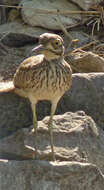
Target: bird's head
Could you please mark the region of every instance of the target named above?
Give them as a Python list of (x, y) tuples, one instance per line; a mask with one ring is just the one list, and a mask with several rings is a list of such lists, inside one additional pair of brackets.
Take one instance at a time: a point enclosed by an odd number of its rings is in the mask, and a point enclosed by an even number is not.
[(32, 50), (32, 51), (36, 53), (37, 54), (44, 54), (44, 55), (47, 60), (56, 59), (60, 59), (58, 58), (63, 57), (64, 53), (64, 44), (63, 39), (58, 35), (49, 33), (45, 33), (41, 35), (40, 34), (39, 44), (41, 44)]

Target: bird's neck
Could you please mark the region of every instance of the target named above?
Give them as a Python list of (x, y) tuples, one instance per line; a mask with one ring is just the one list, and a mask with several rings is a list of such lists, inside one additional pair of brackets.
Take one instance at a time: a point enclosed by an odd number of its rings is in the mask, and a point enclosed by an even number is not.
[(60, 56), (60, 54), (56, 54), (56, 53), (50, 51), (46, 51), (45, 53), (44, 51), (44, 56), (46, 60), (51, 61), (49, 60), (53, 60), (56, 59), (54, 60), (62, 59), (65, 57), (61, 54)]

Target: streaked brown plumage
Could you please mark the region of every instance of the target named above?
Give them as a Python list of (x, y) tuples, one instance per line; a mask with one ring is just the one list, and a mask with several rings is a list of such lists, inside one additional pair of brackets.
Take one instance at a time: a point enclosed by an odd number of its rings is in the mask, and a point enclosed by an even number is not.
[(72, 81), (71, 83), (72, 74), (71, 69), (69, 65), (64, 59), (64, 47), (62, 38), (60, 36), (53, 34), (46, 33), (40, 36), (40, 45), (32, 51), (34, 51), (42, 54), (28, 58), (22, 62), (18, 68), (14, 77), (13, 84), (14, 82), (14, 91), (21, 96), (25, 97), (29, 99), (31, 103), (33, 114), (33, 121), (35, 133), (35, 142), (36, 144), (37, 130), (36, 108), (36, 105), (39, 100), (49, 100), (52, 104), (51, 109), (51, 113), (48, 126), (49, 127), (51, 142), (52, 157), (55, 159), (54, 155), (53, 142), (52, 122), (55, 111), (59, 100), (68, 89), (69, 91)]

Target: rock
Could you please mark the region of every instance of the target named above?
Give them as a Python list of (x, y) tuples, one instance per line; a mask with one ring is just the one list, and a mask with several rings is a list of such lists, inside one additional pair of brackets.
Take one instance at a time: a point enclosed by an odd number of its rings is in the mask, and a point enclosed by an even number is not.
[[(42, 27), (32, 27), (26, 24), (25, 24), (20, 20), (15, 20), (17, 21), (6, 23), (7, 24), (2, 24), (0, 27), (0, 34), (4, 34), (5, 32), (5, 35), (2, 35), (6, 37), (8, 34), (9, 33), (15, 34), (16, 33), (17, 35), (17, 32), (19, 36), (19, 34), (22, 35), (20, 34), (24, 35), (23, 34), (31, 37), (38, 38), (39, 38), (40, 35), (46, 32), (49, 32), (49, 30), (41, 28)], [(7, 30), (7, 34), (6, 32)]]
[(65, 58), (66, 60), (66, 61), (70, 63), (74, 72), (87, 72), (85, 73), (94, 72), (104, 72), (104, 58), (99, 56), (100, 55), (95, 54), (91, 52), (87, 52), (80, 50), (76, 51), (73, 51), (70, 55)]
[(82, 8), (82, 9), (87, 10), (92, 7), (94, 7), (92, 6), (101, 2), (101, 0), (93, 0), (95, 1), (91, 0), (84, 0), (86, 1), (80, 0), (70, 0), (75, 3)]
[[(103, 86), (104, 82), (104, 74), (102, 73), (92, 73), (86, 74), (82, 73), (84, 74), (73, 74), (72, 82), (72, 86), (71, 90), (66, 93), (60, 101), (58, 105), (56, 113), (59, 114), (66, 113), (64, 112), (70, 111), (74, 112), (78, 110), (82, 110), (84, 111), (94, 119), (100, 127), (104, 128), (104, 90)], [(14, 94), (10, 93), (3, 93), (5, 94), (0, 94), (0, 135), (1, 137), (6, 136), (9, 132), (9, 134), (14, 131), (18, 128), (29, 126), (32, 122), (32, 115), (30, 106), (27, 100), (22, 98)], [(45, 116), (50, 114), (50, 105), (49, 103), (44, 101), (45, 102), (40, 102), (37, 106), (37, 110), (38, 120), (40, 120)], [(2, 83), (0, 83), (0, 88), (2, 88)], [(13, 128), (10, 127), (13, 126)]]
[[(8, 135), (20, 128), (28, 126), (30, 123), (31, 125), (31, 115), (29, 103), (24, 99), (19, 97), (14, 94), (8, 93), (10, 94), (4, 94), (0, 96), (0, 128), (0, 137), (3, 137)], [(5, 101), (5, 105), (4, 103)]]
[(1, 42), (5, 45), (10, 47), (14, 47), (19, 48), (17, 47), (22, 47), (28, 44), (29, 45), (30, 44), (34, 44), (38, 42), (38, 38), (37, 38), (33, 36), (21, 33), (22, 34), (18, 33), (14, 33), (10, 32), (10, 34), (8, 31), (8, 34), (2, 38)]
[(7, 48), (3, 45), (5, 44), (0, 43), (0, 56), (4, 56), (8, 53)]
[[(21, 47), (17, 48), (13, 47), (8, 48), (10, 47), (5, 46), (5, 51), (2, 46), (2, 50), (0, 52), (0, 56), (1, 54), (0, 59), (0, 82), (3, 81), (12, 80), (15, 72), (18, 66), (24, 59), (24, 57), (28, 57), (29, 54), (34, 46), (32, 45), (33, 46)], [(27, 41), (21, 42), (23, 43), (16, 41), (18, 42), (11, 42), (12, 45), (19, 45), (26, 42)], [(10, 43), (10, 41), (9, 36), (10, 38), (9, 34), (5, 39), (5, 41), (6, 43)], [(14, 38), (15, 40), (15, 36), (14, 34)], [(6, 40), (9, 39), (8, 42)], [(20, 37), (21, 39), (21, 34)]]
[[(68, 112), (62, 115), (55, 115), (54, 118), (53, 126), (54, 136), (54, 143), (56, 159), (62, 161), (68, 161), (87, 162), (92, 163), (99, 167), (102, 172), (104, 172), (104, 134), (103, 130), (98, 127), (93, 120), (82, 111), (78, 112), (74, 113)], [(45, 117), (43, 120), (38, 122), (38, 131), (37, 146), (39, 151), (42, 151), (41, 153), (39, 152), (39, 159), (50, 160), (50, 151), (51, 153), (50, 145), (50, 141), (49, 132), (47, 126), (49, 118), (50, 117)], [(30, 147), (34, 147), (34, 131), (29, 129), (24, 129), (24, 141), (25, 145)]]
[[(34, 189), (38, 190), (39, 189), (63, 189), (78, 190), (76, 189), (83, 190), (83, 188), (90, 189), (102, 190), (104, 185), (104, 177), (100, 170), (104, 171), (104, 164), (103, 160), (104, 156), (104, 133), (102, 129), (98, 128), (92, 119), (83, 112), (82, 111), (73, 113), (68, 112), (63, 115), (54, 116), (53, 131), (54, 129), (54, 141), (56, 158), (59, 160), (55, 162), (49, 162), (45, 160), (49, 160), (50, 152), (48, 131), (47, 127), (48, 117), (44, 118), (42, 121), (38, 122), (38, 137), (37, 141), (38, 149), (42, 152), (39, 155), (39, 159), (45, 159), (42, 161), (31, 161), (28, 159), (33, 159), (35, 155), (34, 153), (34, 149), (30, 148), (31, 145), (34, 146), (34, 137), (33, 130), (31, 130), (31, 126), (29, 129), (23, 129), (24, 133), (20, 130), (10, 136), (4, 138), (0, 140), (0, 160), (0, 179), (0, 189), (5, 190), (8, 186), (8, 190), (17, 189)], [(5, 181), (4, 176), (7, 176)], [(19, 161), (24, 160), (26, 161)]]
[[(61, 11), (67, 11), (65, 10), (72, 11), (78, 11), (79, 9), (76, 5), (72, 3), (67, 1), (68, 0), (64, 0), (64, 2), (59, 0), (53, 1), (48, 0), (46, 1), (38, 0), (40, 1), (34, 0), (30, 1), (24, 0), (22, 0), (20, 5), (22, 5), (23, 6), (22, 11), (22, 17), (25, 23), (29, 24), (31, 26), (40, 26), (44, 28), (55, 30), (59, 30), (60, 28), (59, 21), (57, 21), (57, 16), (54, 12), (51, 14), (47, 13), (50, 11), (58, 10)], [(66, 16), (62, 15), (60, 17), (61, 21), (66, 28), (72, 25), (74, 25), (80, 22), (81, 21), (81, 17), (78, 13), (77, 16), (73, 14), (71, 14)], [(41, 10), (41, 11), (45, 13), (40, 13), (37, 11)], [(28, 9), (26, 8), (29, 7)]]
[[(84, 45), (85, 44), (90, 42), (90, 40), (88, 36), (86, 36), (86, 35), (83, 31), (79, 30), (75, 31), (70, 31), (70, 35), (72, 36), (72, 40), (73, 41), (69, 40), (68, 36), (67, 36), (64, 34), (61, 35), (64, 41), (65, 51), (65, 59), (68, 60), (69, 64), (71, 61), (72, 53), (76, 51), (76, 49), (77, 49)], [(73, 62), (73, 59), (72, 60)]]
[(66, 93), (66, 95), (64, 95), (60, 102), (60, 110), (62, 110), (62, 112), (66, 112), (69, 110), (73, 112), (77, 111), (78, 110), (82, 110), (93, 118), (97, 123), (100, 127), (104, 128), (104, 90), (103, 86), (104, 82), (104, 74), (102, 73), (88, 73), (90, 74), (84, 73), (81, 73), (77, 74), (73, 74), (72, 82), (72, 86), (71, 90)]
[[(57, 160), (62, 161), (68, 161), (87, 162), (94, 164), (98, 167), (99, 167), (102, 172), (104, 172), (104, 134), (103, 130), (98, 127), (93, 120), (82, 111), (78, 112), (74, 113), (68, 112), (62, 115), (55, 115), (53, 124), (54, 138), (55, 155)], [(0, 159), (4, 159), (13, 160), (13, 159), (18, 160), (35, 159), (34, 135), (34, 133), (33, 126), (32, 126), (26, 129), (19, 130), (11, 135), (0, 140)], [(38, 122), (38, 135), (37, 139), (38, 155), (38, 159), (43, 160), (52, 160), (51, 158), (50, 139), (49, 132), (47, 126), (49, 118), (50, 117), (45, 117), (43, 120)]]
[(88, 37), (82, 30), (73, 31), (75, 30), (71, 31), (70, 30), (70, 35), (71, 35), (73, 39), (78, 39), (79, 40), (78, 43), (78, 47), (83, 46), (85, 44), (89, 43), (90, 41), (89, 35)]
[[(6, 9), (6, 8), (1, 6), (0, 9), (0, 25), (6, 23), (7, 18)], [(3, 5), (3, 0), (1, 0), (0, 3), (0, 5)]]
[[(47, 189), (54, 190), (52, 189), (59, 190), (63, 190), (61, 189), (68, 190), (75, 190), (79, 189), (80, 190), (87, 189), (91, 190), (93, 189), (98, 190), (102, 190), (104, 186), (104, 178), (101, 172), (93, 165), (88, 163), (66, 162), (60, 162), (62, 163), (55, 162), (37, 161), (13, 161), (1, 160), (0, 163), (0, 186), (2, 190), (8, 189), (9, 190), (21, 190), (25, 189), (32, 190), (37, 190), (41, 189), (46, 190)], [(6, 175), (6, 181), (5, 179), (4, 175), (5, 177)]]
[(21, 0), (3, 0), (3, 4), (10, 5), (18, 5), (19, 4)]
[(24, 146), (24, 134), (22, 130), (18, 130), (18, 131), (13, 133), (13, 134), (6, 137), (0, 140), (0, 159), (16, 160), (25, 160), (34, 159), (35, 157), (35, 153), (34, 148), (32, 148), (28, 146)]
[(18, 9), (11, 9), (8, 14), (8, 20), (6, 21), (11, 22), (18, 20), (16, 21), (21, 20), (20, 10)]

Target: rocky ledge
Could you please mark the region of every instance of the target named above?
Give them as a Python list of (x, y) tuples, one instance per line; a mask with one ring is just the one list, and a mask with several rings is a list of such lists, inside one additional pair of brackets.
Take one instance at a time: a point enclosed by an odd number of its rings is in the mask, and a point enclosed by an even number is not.
[(79, 111), (74, 113), (68, 112), (62, 115), (58, 115), (54, 116), (53, 128), (54, 134), (54, 142), (56, 161), (54, 162), (51, 161), (50, 140), (49, 134), (47, 126), (48, 121), (49, 117), (45, 117), (43, 120), (38, 122), (38, 137), (37, 141), (38, 151), (38, 160), (35, 160), (34, 135), (33, 125), (26, 129), (21, 129), (9, 136), (1, 139), (0, 142), (0, 189), (4, 190), (6, 189), (11, 190), (26, 189), (30, 190), (35, 189), (37, 190), (42, 189), (51, 189), (60, 190), (64, 189), (77, 190), (89, 189), (90, 190), (94, 189), (98, 190), (102, 190), (104, 186), (104, 177), (102, 173), (104, 170), (104, 133), (102, 129), (96, 125), (92, 118), (86, 115), (83, 111)]

